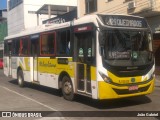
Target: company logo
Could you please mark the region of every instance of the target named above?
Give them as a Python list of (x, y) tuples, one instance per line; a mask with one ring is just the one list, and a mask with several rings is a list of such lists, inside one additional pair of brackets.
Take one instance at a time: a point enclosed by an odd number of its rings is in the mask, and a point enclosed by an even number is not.
[(12, 117), (11, 114), (11, 112), (2, 112), (2, 117)]

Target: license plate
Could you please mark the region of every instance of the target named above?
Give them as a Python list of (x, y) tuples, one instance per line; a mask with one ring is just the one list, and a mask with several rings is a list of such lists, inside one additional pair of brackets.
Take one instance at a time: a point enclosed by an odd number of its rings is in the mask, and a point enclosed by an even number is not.
[(129, 91), (131, 91), (138, 90), (138, 86), (136, 85), (134, 86), (129, 86)]

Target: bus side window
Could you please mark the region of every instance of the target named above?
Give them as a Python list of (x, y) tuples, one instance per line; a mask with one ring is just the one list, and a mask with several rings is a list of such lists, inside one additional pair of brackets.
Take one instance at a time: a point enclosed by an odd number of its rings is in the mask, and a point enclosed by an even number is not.
[(9, 55), (8, 44), (7, 46), (7, 41), (4, 41), (4, 53), (5, 57), (7, 55)]
[(55, 33), (49, 33), (45, 34), (42, 34), (41, 39), (41, 52), (40, 52), (42, 56), (45, 55), (54, 55), (55, 51)]
[(13, 53), (11, 54), (18, 56), (20, 53), (20, 40), (19, 39), (15, 39), (14, 41), (13, 39), (12, 46), (12, 51)]
[(21, 41), (20, 51), (22, 55), (28, 55), (28, 49), (29, 41), (27, 37), (26, 38), (22, 38)]
[(58, 42), (58, 46), (59, 50), (58, 48), (58, 54), (61, 55), (66, 55), (66, 56), (70, 55), (70, 43), (71, 45), (70, 40), (70, 30), (65, 30), (67, 31), (60, 31), (58, 35), (58, 40), (59, 38)]

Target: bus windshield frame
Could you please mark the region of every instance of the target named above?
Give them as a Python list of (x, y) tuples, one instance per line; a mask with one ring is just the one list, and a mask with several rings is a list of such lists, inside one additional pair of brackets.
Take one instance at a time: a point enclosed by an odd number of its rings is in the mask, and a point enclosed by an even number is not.
[(102, 32), (103, 40), (103, 45), (101, 45), (101, 51), (104, 62), (112, 66), (135, 66), (147, 65), (153, 62), (153, 54), (152, 39), (151, 32), (147, 30), (138, 30), (140, 29), (134, 30), (111, 29), (107, 30), (103, 30)]

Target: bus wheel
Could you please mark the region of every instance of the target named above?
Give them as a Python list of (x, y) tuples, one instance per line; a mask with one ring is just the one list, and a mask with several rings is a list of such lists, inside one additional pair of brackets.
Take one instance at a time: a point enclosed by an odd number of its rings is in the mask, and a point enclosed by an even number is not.
[(24, 79), (22, 70), (19, 70), (17, 76), (18, 84), (20, 87), (24, 87)]
[(74, 95), (72, 82), (71, 81), (69, 77), (68, 76), (64, 76), (62, 80), (62, 92), (64, 99), (71, 101), (74, 99)]

